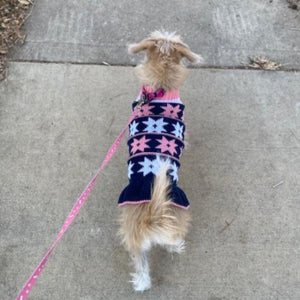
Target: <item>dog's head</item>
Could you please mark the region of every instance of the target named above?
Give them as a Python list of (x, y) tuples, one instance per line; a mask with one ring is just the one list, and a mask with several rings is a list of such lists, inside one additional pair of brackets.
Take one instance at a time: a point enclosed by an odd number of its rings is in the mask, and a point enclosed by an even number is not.
[(131, 44), (128, 49), (130, 54), (138, 53), (142, 51), (146, 51), (146, 56), (143, 64), (139, 65), (137, 70), (137, 74), (143, 84), (149, 85), (155, 88), (163, 88), (167, 90), (179, 88), (185, 79), (187, 74), (185, 69), (181, 62), (183, 58), (187, 58), (192, 63), (198, 63), (202, 61), (202, 57), (199, 55), (191, 51), (189, 47), (184, 43), (182, 41), (180, 37), (174, 33), (170, 33), (159, 31), (154, 31), (150, 36), (150, 37), (143, 40), (137, 44)]
[(143, 40), (137, 44), (131, 44), (128, 49), (130, 54), (135, 54), (141, 51), (147, 51), (147, 58), (150, 62), (150, 60), (161, 61), (165, 63), (172, 62), (179, 64), (182, 58), (187, 58), (190, 62), (195, 63), (199, 63), (202, 61), (202, 57), (200, 55), (196, 54), (190, 50), (189, 46), (182, 42), (180, 36), (173, 33), (164, 32), (160, 31), (154, 31), (149, 38)]

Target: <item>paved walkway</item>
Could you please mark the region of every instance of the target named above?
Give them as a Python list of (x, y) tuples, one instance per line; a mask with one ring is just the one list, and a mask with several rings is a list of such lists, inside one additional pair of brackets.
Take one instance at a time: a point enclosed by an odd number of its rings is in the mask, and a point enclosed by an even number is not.
[(90, 197), (75, 221), (56, 248), (29, 299), (85, 299), (182, 299), (231, 300), (300, 299), (300, 293), (300, 171), (300, 71), (279, 71), (275, 72), (225, 69), (229, 66), (241, 68), (248, 60), (248, 56), (266, 55), (284, 65), (285, 70), (300, 68), (300, 12), (289, 9), (285, 1), (222, 1), (222, 5), (214, 1), (176, 1), (149, 3), (147, 8), (137, 1), (51, 1), (39, 0), (26, 28), (28, 42), (12, 54), (8, 81), (0, 83), (0, 170), (0, 299), (13, 299), (23, 284), (52, 242), (75, 200), (96, 170), (107, 150), (125, 123), (130, 112), (130, 104), (135, 98), (139, 88), (131, 66), (99, 66), (104, 61), (117, 65), (133, 65), (138, 59), (127, 56), (126, 44), (143, 38), (153, 29), (161, 27), (178, 30), (195, 52), (201, 53), (206, 60), (205, 69), (193, 69), (181, 93), (186, 109), (189, 147), (185, 152), (180, 173), (180, 185), (190, 198), (193, 226), (187, 238), (186, 254), (171, 256), (161, 249), (154, 249), (150, 256), (153, 288), (143, 294), (135, 294), (129, 284), (131, 268), (127, 254), (120, 245), (116, 235), (118, 210), (116, 203), (120, 191), (126, 184), (126, 166), (127, 150), (125, 142), (100, 177)]
[(147, 36), (151, 31), (161, 28), (171, 31), (177, 30), (194, 51), (202, 54), (205, 59), (205, 66), (211, 66), (222, 67), (227, 66), (238, 67), (247, 65), (250, 56), (267, 55), (272, 59), (281, 63), (287, 69), (300, 68), (300, 13), (289, 8), (286, 0), (254, 0), (248, 1), (242, 0), (202, 1), (192, 0), (182, 1), (176, 0), (168, 1), (160, 0), (147, 2), (147, 8), (144, 1), (132, 1), (88, 0), (84, 1), (64, 0), (38, 0), (35, 11), (27, 24), (27, 43), (21, 48), (17, 49), (13, 56), (14, 59), (25, 60), (61, 62), (92, 63), (98, 64), (104, 61), (116, 65), (132, 65), (138, 62), (139, 58), (128, 57), (126, 46), (129, 42), (135, 42)]

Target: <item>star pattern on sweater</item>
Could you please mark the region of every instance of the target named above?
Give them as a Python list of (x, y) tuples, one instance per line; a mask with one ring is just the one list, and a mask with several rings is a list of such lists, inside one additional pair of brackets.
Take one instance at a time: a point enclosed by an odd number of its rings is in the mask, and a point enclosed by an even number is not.
[(161, 152), (168, 152), (172, 155), (173, 155), (177, 152), (176, 147), (177, 146), (175, 140), (176, 139), (169, 140), (163, 136), (160, 140), (158, 138), (157, 141), (161, 144), (155, 147), (161, 150)]
[(181, 139), (183, 139), (183, 127), (185, 126), (179, 124), (181, 123), (177, 122), (176, 122), (175, 126), (173, 123), (172, 126), (173, 126), (175, 130), (171, 132), (175, 135), (175, 136)]
[(138, 163), (143, 167), (137, 172), (139, 173), (143, 173), (143, 176), (145, 176), (150, 173), (153, 173), (155, 176), (158, 172), (159, 166), (157, 159), (152, 160), (147, 158), (148, 157), (144, 157), (144, 160), (141, 162)]
[(130, 124), (129, 128), (130, 134), (130, 136), (136, 135), (134, 134), (138, 132), (137, 126), (138, 128), (139, 123), (138, 123), (135, 121), (134, 121)]
[(173, 178), (174, 181), (178, 181), (178, 175), (177, 171), (178, 173), (178, 168), (175, 162), (174, 161), (171, 165), (171, 170), (170, 174)]
[(143, 130), (146, 131), (149, 133), (158, 132), (158, 133), (165, 132), (167, 131), (163, 127), (169, 123), (163, 121), (165, 120), (162, 118), (155, 120), (149, 117), (148, 120), (143, 122), (147, 127)]
[(178, 105), (174, 107), (170, 104), (166, 104), (168, 105), (161, 108), (164, 109), (164, 112), (160, 113), (166, 117), (173, 118), (178, 118), (178, 114), (181, 110), (179, 105)]
[(154, 107), (147, 104), (145, 105), (143, 105), (140, 110), (139, 109), (136, 115), (138, 117), (148, 116), (152, 114), (151, 108), (152, 110), (153, 108)]
[(152, 139), (147, 139), (145, 138), (147, 137), (143, 136), (139, 139), (134, 138), (132, 143), (131, 144), (132, 149), (131, 150), (132, 154), (135, 154), (138, 150), (143, 152), (145, 149), (146, 148), (151, 148), (146, 144)]
[(134, 173), (132, 170), (132, 169), (134, 165), (135, 164), (130, 161), (128, 165), (128, 178), (130, 179), (132, 174)]

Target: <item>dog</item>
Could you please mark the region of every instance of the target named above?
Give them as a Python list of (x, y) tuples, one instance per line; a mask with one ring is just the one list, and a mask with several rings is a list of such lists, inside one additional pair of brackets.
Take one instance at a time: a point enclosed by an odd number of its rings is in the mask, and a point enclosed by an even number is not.
[(176, 33), (169, 33), (161, 31), (155, 31), (150, 36), (139, 43), (129, 45), (128, 50), (130, 54), (135, 54), (145, 50), (146, 54), (144, 61), (136, 67), (136, 74), (143, 87), (138, 98), (133, 104), (133, 108), (138, 108), (134, 119), (129, 126), (129, 137), (128, 141), (129, 151), (128, 172), (129, 184), (121, 193), (118, 204), (121, 208), (119, 234), (126, 249), (131, 256), (136, 270), (132, 275), (133, 290), (142, 292), (151, 288), (151, 280), (147, 255), (152, 246), (159, 245), (171, 252), (182, 253), (185, 248), (184, 239), (190, 225), (191, 217), (188, 209), (189, 203), (185, 194), (177, 185), (178, 178), (177, 171), (180, 165), (179, 161), (184, 145), (183, 139), (184, 133), (184, 106), (180, 100), (178, 91), (187, 77), (188, 70), (182, 63), (182, 59), (186, 58), (192, 63), (198, 63), (202, 60), (201, 56), (192, 52)]

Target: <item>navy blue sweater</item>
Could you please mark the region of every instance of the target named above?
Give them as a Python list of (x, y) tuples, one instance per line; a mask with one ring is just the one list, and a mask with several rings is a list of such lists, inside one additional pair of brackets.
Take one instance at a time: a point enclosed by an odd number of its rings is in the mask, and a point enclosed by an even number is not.
[[(180, 159), (184, 146), (184, 136), (185, 126), (183, 122), (184, 118), (183, 114), (184, 106), (179, 99), (171, 101), (169, 100), (153, 100), (151, 103), (143, 105), (137, 116), (129, 125), (129, 136), (128, 143), (129, 150), (128, 171), (129, 185), (122, 191), (118, 202), (119, 206), (127, 204), (137, 204), (151, 201), (151, 192), (154, 179), (159, 170), (159, 160), (168, 159), (171, 167), (168, 173), (172, 184), (170, 191), (170, 195), (172, 199), (172, 204), (185, 209), (189, 208), (189, 202), (184, 192), (177, 186), (178, 178), (177, 172), (180, 166)], [(133, 109), (137, 103), (133, 102)]]

